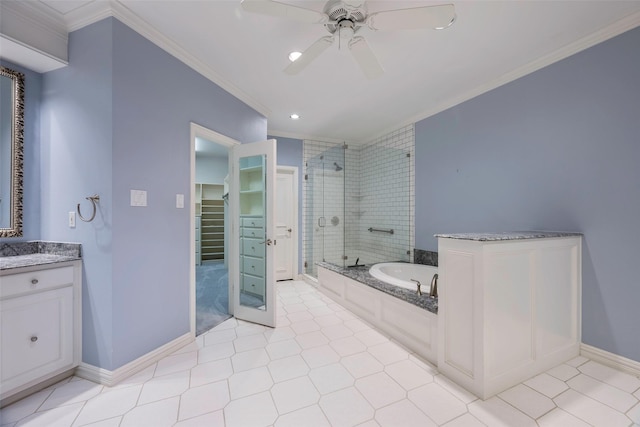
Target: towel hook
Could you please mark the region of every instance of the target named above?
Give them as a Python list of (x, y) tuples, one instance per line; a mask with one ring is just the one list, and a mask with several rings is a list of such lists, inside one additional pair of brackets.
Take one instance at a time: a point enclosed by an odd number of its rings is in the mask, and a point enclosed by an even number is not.
[(85, 219), (82, 215), (80, 211), (80, 203), (77, 204), (77, 211), (78, 215), (82, 221), (86, 222), (90, 222), (94, 219), (96, 214), (97, 208), (96, 204), (100, 199), (99, 195), (95, 194), (95, 195), (87, 197), (85, 198), (88, 200), (92, 202), (93, 207), (93, 211), (91, 216), (89, 219)]

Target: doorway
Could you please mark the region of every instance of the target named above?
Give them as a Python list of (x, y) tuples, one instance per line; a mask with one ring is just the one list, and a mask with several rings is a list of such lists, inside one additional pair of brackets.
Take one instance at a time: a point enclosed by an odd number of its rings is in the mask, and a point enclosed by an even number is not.
[[(196, 283), (196, 256), (197, 252), (196, 237), (197, 226), (196, 218), (196, 143), (198, 139), (210, 141), (226, 147), (228, 158), (228, 219), (225, 223), (224, 232), (226, 236), (224, 261), (227, 261), (228, 273), (227, 297), (228, 315), (250, 322), (275, 327), (276, 313), (275, 270), (275, 197), (277, 156), (275, 139), (242, 144), (230, 138), (191, 122), (191, 202), (190, 239), (191, 243), (190, 306), (191, 333), (195, 335), (209, 330), (203, 327), (198, 331), (196, 323), (197, 302)], [(249, 295), (255, 298), (250, 304), (245, 297)], [(204, 250), (200, 246), (200, 254)], [(256, 298), (260, 304), (254, 303)], [(203, 227), (202, 217), (200, 227)]]
[(191, 182), (191, 220), (192, 224), (191, 253), (192, 260), (191, 287), (191, 328), (196, 336), (205, 332), (219, 324), (233, 315), (229, 301), (230, 289), (229, 275), (230, 253), (229, 245), (230, 231), (230, 217), (228, 195), (230, 187), (229, 170), (229, 159), (232, 148), (237, 142), (225, 136), (193, 124), (191, 128), (192, 161)]
[(229, 156), (227, 147), (202, 137), (195, 137), (195, 231), (196, 321), (196, 335), (200, 335), (232, 316), (229, 312), (228, 227)]
[(298, 167), (278, 166), (277, 171), (276, 196), (276, 238), (277, 242), (276, 249), (276, 281), (291, 280), (297, 277), (298, 269)]

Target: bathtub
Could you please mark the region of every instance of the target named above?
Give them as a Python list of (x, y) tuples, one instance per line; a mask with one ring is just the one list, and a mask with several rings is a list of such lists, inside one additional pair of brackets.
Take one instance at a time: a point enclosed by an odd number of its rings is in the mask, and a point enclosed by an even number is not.
[(369, 271), (372, 276), (384, 282), (410, 290), (415, 291), (417, 286), (414, 280), (420, 281), (422, 288), (422, 292), (429, 293), (429, 287), (434, 276), (438, 271), (437, 267), (420, 264), (405, 263), (399, 262), (389, 262), (385, 263), (374, 264)]
[[(370, 268), (351, 268), (341, 267), (327, 263), (318, 263), (318, 289), (325, 295), (349, 310), (380, 331), (433, 364), (437, 364), (437, 298), (428, 297), (430, 281), (437, 271), (436, 267), (405, 263), (386, 263), (376, 264)], [(410, 282), (411, 278), (419, 280), (423, 284), (422, 295), (417, 295), (415, 282)], [(372, 276), (371, 270), (375, 271), (382, 279)], [(401, 284), (388, 283), (386, 280), (394, 281)]]

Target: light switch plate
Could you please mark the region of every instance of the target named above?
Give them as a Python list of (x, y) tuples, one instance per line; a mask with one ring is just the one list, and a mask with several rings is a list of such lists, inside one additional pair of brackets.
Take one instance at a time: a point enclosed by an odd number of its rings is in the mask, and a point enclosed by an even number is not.
[(69, 228), (75, 228), (76, 226), (76, 215), (74, 211), (70, 211), (68, 214), (68, 224)]
[(184, 208), (184, 194), (176, 194), (176, 208), (180, 208), (180, 209)]
[(147, 192), (143, 190), (130, 190), (130, 206), (146, 207), (147, 205)]

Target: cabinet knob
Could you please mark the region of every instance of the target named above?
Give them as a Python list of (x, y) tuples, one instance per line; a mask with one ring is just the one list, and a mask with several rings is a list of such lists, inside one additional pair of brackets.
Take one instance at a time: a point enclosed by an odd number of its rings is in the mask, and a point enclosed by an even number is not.
[(35, 278), (31, 280), (31, 284), (34, 285), (38, 284), (38, 279)]
[(38, 337), (36, 336), (32, 336), (30, 339), (31, 342), (36, 342), (38, 339)]

